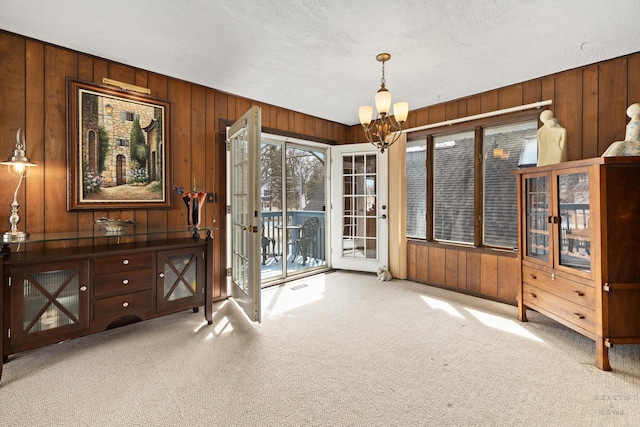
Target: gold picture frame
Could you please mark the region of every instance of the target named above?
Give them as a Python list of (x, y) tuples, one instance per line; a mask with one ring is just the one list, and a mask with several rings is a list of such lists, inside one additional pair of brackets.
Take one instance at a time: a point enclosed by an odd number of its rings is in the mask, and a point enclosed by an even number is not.
[(68, 100), (68, 210), (87, 210), (171, 208), (171, 170), (170, 166), (171, 140), (171, 105), (169, 101), (90, 82), (67, 78)]

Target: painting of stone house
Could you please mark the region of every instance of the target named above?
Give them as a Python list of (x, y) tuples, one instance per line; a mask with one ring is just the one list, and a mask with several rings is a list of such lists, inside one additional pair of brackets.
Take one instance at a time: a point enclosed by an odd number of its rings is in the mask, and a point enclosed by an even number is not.
[(166, 198), (164, 180), (164, 145), (163, 124), (164, 112), (161, 107), (143, 102), (135, 102), (124, 98), (107, 96), (91, 91), (81, 91), (81, 128), (79, 133), (80, 153), (79, 157), (82, 182), (81, 200), (88, 200), (95, 202), (128, 201), (126, 202), (163, 200)]

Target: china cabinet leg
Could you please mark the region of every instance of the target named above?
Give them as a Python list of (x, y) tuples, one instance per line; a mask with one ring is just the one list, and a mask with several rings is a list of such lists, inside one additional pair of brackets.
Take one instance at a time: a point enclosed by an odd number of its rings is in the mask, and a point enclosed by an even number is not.
[(609, 354), (608, 356), (609, 347), (605, 341), (605, 339), (601, 337), (596, 337), (596, 367), (602, 370), (607, 371), (611, 371), (612, 369), (609, 362)]
[(194, 313), (198, 313), (199, 309), (199, 307), (194, 307), (192, 308), (193, 312)]
[(522, 322), (526, 322), (528, 321), (526, 313), (526, 306), (522, 303), (522, 299), (521, 296), (518, 300), (518, 319)]
[(2, 363), (4, 364), (8, 363), (9, 359), (9, 356), (7, 355), (3, 355), (2, 359)]

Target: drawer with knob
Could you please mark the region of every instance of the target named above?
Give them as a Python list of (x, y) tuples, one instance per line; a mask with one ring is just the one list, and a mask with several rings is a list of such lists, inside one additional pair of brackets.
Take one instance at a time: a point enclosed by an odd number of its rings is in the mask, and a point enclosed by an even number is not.
[(153, 273), (153, 269), (147, 267), (146, 269), (128, 270), (107, 274), (94, 276), (94, 297), (99, 298), (111, 295), (133, 292), (148, 289), (152, 289), (154, 280)]
[(102, 257), (98, 257), (94, 259), (94, 274), (98, 275), (116, 272), (116, 271), (131, 270), (143, 268), (153, 268), (153, 253), (148, 252), (146, 253), (126, 254), (114, 256)]
[(544, 314), (554, 317), (558, 317), (591, 333), (595, 331), (595, 311), (585, 307), (566, 300), (543, 289), (524, 283), (522, 288), (523, 292), (522, 298), (525, 305), (532, 308), (540, 310)]
[(585, 284), (576, 282), (544, 271), (534, 269), (527, 267), (523, 267), (523, 283), (527, 283), (575, 303), (591, 309), (595, 309), (595, 290), (594, 286), (590, 286)]
[(152, 290), (147, 290), (136, 292), (104, 298), (94, 300), (94, 312), (95, 318), (116, 317), (127, 315), (133, 315), (142, 311), (153, 309), (154, 307), (153, 303), (154, 299)]

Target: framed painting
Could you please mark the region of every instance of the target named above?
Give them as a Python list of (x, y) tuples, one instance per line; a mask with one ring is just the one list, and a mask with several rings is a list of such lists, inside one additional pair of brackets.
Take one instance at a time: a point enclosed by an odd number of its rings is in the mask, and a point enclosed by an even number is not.
[(68, 210), (145, 209), (171, 207), (171, 176), (170, 172), (171, 134), (171, 102), (130, 91), (126, 91), (103, 85), (67, 78), (68, 100)]

